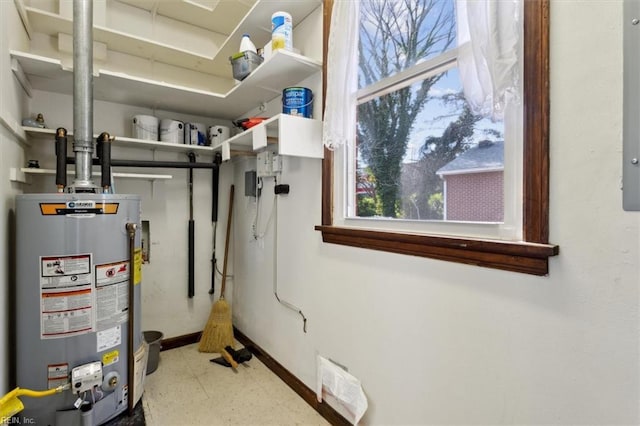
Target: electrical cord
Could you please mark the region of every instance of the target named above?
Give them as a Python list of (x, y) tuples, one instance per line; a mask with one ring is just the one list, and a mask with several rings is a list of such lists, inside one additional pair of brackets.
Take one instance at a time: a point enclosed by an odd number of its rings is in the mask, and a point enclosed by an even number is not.
[[(284, 306), (289, 309), (297, 313), (302, 317), (303, 323), (303, 332), (307, 333), (306, 325), (307, 323), (307, 319), (304, 314), (300, 308), (280, 298), (278, 294), (278, 258), (277, 254), (278, 252), (277, 211), (277, 205), (278, 197), (274, 196), (274, 207), (276, 219), (274, 222), (274, 250), (273, 257), (274, 261), (273, 270), (273, 289), (274, 295), (277, 301)], [(274, 191), (277, 184), (277, 179), (278, 178), (274, 177)]]
[(252, 235), (255, 241), (256, 240), (258, 239), (257, 235), (257, 231), (258, 221), (260, 209), (260, 198), (261, 200), (260, 193), (258, 187), (262, 188), (262, 182), (263, 184), (262, 178), (256, 177), (256, 210), (253, 223), (252, 224)]
[(17, 387), (10, 392), (1, 397), (0, 398), (0, 419), (10, 419), (15, 415), (23, 410), (24, 406), (18, 397), (25, 396), (35, 398), (40, 398), (50, 396), (70, 389), (70, 382), (55, 388), (41, 391), (36, 391), (29, 389), (24, 389)]
[(258, 232), (259, 223), (258, 222), (259, 214), (260, 198), (255, 202), (257, 203), (255, 220), (253, 226), (253, 236), (254, 240), (263, 239), (266, 234), (268, 228), (273, 219), (277, 196), (278, 195), (274, 194), (272, 206), (271, 211), (268, 218), (266, 223), (265, 223), (263, 232)]
[(273, 218), (274, 212), (274, 208), (276, 195), (274, 193), (274, 203), (272, 204), (272, 208), (266, 223), (264, 226), (264, 232), (258, 232), (259, 224), (260, 211), (261, 199), (260, 194), (263, 187), (263, 178), (256, 178), (256, 189), (257, 193), (256, 200), (256, 212), (252, 226), (252, 235), (255, 240), (263, 239), (266, 234), (268, 228)]

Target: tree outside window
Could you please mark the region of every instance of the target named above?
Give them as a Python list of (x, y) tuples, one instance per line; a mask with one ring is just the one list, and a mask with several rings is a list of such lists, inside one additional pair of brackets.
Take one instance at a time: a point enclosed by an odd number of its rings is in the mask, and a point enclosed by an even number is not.
[[(355, 186), (356, 209), (352, 214), (357, 217), (377, 217), (420, 220), (444, 220), (446, 208), (445, 179), (436, 172), (465, 151), (476, 146), (481, 141), (500, 142), (503, 138), (503, 122), (493, 123), (471, 112), (464, 99), (454, 59), (442, 72), (439, 62), (435, 62), (434, 70), (426, 69), (416, 82), (384, 91), (382, 95), (358, 104), (356, 168), (357, 181), (348, 183)], [(359, 89), (389, 81), (391, 85), (397, 83), (393, 77), (448, 52), (455, 53), (456, 37), (454, 0), (362, 0), (361, 5), (359, 56)], [(467, 186), (449, 186), (450, 190), (462, 193), (472, 187), (483, 176), (481, 170), (472, 170)], [(503, 199), (502, 186), (495, 191), (486, 196)], [(362, 192), (363, 176), (372, 188)], [(469, 197), (469, 210), (474, 211), (473, 199)]]

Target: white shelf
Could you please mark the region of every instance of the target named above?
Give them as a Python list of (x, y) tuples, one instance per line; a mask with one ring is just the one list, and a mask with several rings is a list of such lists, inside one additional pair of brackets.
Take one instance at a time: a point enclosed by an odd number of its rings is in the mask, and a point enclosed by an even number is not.
[[(229, 66), (228, 58), (238, 51), (239, 46), (242, 34), (247, 33), (251, 35), (251, 39), (257, 47), (263, 47), (271, 38), (271, 17), (274, 12), (284, 10), (291, 14), (294, 26), (301, 22), (316, 9), (321, 6), (321, 0), (282, 0), (278, 1), (268, 0), (258, 0), (240, 23), (236, 27), (218, 51), (210, 65), (215, 70), (225, 66)], [(290, 84), (295, 84), (301, 80), (297, 80)], [(296, 43), (294, 38), (294, 48)]]
[(322, 143), (322, 121), (285, 114), (279, 114), (213, 147), (213, 150), (222, 152), (222, 161), (230, 160), (232, 150), (257, 151), (265, 149), (272, 141), (277, 144), (277, 150), (280, 155), (322, 159), (324, 155), (324, 149)]
[[(212, 58), (189, 51), (150, 40), (95, 25), (93, 33), (94, 41), (106, 44), (109, 49), (149, 59), (153, 59), (170, 64), (195, 69), (199, 62), (206, 61), (211, 61)], [(29, 21), (34, 31), (57, 37), (60, 32), (69, 35), (73, 35), (73, 25), (72, 20), (52, 13), (31, 7), (25, 7)]]
[[(142, 0), (122, 0), (128, 4), (173, 19), (181, 25), (192, 25), (219, 34), (229, 34), (218, 50), (209, 52), (178, 45), (173, 40), (161, 42), (103, 26), (94, 25), (93, 33), (94, 41), (105, 44), (108, 50), (182, 68), (186, 72), (161, 71), (149, 78), (152, 71), (138, 71), (138, 76), (119, 71), (116, 62), (96, 63), (94, 67), (93, 99), (142, 107), (154, 110), (164, 110), (215, 118), (233, 120), (249, 111), (282, 95), (283, 88), (299, 85), (303, 80), (322, 72), (322, 62), (289, 51), (279, 50), (241, 82), (234, 85), (229, 57), (237, 52), (242, 33), (249, 33), (256, 46), (261, 47), (271, 39), (271, 15), (278, 10), (285, 10), (291, 14), (294, 24), (298, 24), (322, 5), (322, 0), (253, 0), (241, 2), (243, 6), (229, 2), (192, 2), (185, 8), (166, 2)], [(277, 150), (282, 155), (323, 158), (320, 121), (280, 114), (216, 147), (205, 147), (120, 137), (116, 137), (114, 145), (157, 150), (211, 154), (222, 150), (223, 159), (230, 159), (231, 149), (251, 152), (265, 149), (268, 143), (277, 143)], [(43, 55), (11, 50), (10, 55), (20, 66), (33, 89), (71, 95), (73, 91), (73, 70), (66, 53), (54, 51)], [(72, 21), (69, 17), (30, 6), (25, 7), (28, 23), (34, 32), (44, 33), (54, 37), (74, 32)], [(55, 129), (22, 128), (32, 138), (54, 137)], [(224, 31), (213, 21), (220, 20), (221, 7), (229, 13)], [(207, 14), (214, 14), (216, 19), (206, 19)]]
[[(306, 78), (320, 71), (322, 66), (320, 62), (291, 52), (279, 50), (241, 82), (226, 93), (219, 93), (146, 79), (104, 69), (97, 70), (99, 75), (93, 79), (94, 85), (94, 99), (139, 106), (154, 109), (160, 109), (225, 119), (233, 119), (263, 103), (267, 102), (281, 94), (283, 88), (295, 85)], [(71, 71), (63, 68), (60, 60), (18, 51), (10, 51), (11, 57), (18, 61), (34, 89), (59, 93), (72, 94), (73, 88), (73, 75)]]
[[(205, 146), (178, 144), (157, 141), (138, 139), (116, 136), (112, 143), (117, 146), (122, 146), (174, 152), (193, 152), (208, 155), (213, 155), (214, 149), (209, 146)], [(48, 138), (46, 139), (54, 140), (56, 129), (28, 127), (23, 125), (22, 129), (29, 135), (36, 138), (41, 139)], [(67, 136), (69, 141), (73, 140), (73, 133), (68, 131)], [(98, 137), (98, 135), (94, 135), (94, 139)]]
[[(30, 168), (13, 169), (13, 167), (10, 171), (10, 176), (12, 181), (24, 183), (28, 183), (25, 175), (56, 175), (56, 170), (52, 169)], [(117, 178), (142, 179), (147, 180), (165, 180), (172, 179), (172, 175), (156, 174), (126, 173), (112, 172), (112, 177)], [(76, 171), (67, 169), (66, 174), (71, 176)], [(92, 176), (101, 176), (101, 172), (93, 172)]]
[[(218, 51), (208, 56), (190, 50), (96, 25), (93, 32), (94, 41), (106, 44), (108, 49), (213, 75), (231, 79), (232, 75), (228, 57), (237, 52), (242, 33), (249, 33), (256, 46), (260, 47), (266, 44), (271, 37), (271, 14), (282, 9), (291, 14), (294, 23), (299, 23), (322, 4), (320, 0), (287, 0), (279, 2), (268, 0), (258, 0), (234, 28)], [(34, 31), (56, 36), (60, 33), (72, 35), (73, 25), (71, 19), (33, 7), (25, 7), (30, 25)], [(178, 21), (185, 18), (177, 12), (185, 9), (159, 5), (157, 11), (163, 12)], [(233, 13), (229, 21), (235, 23), (241, 10), (230, 4), (224, 6), (229, 13)], [(213, 29), (213, 31), (227, 33), (230, 27), (228, 22), (221, 30)], [(218, 21), (224, 10), (219, 10), (211, 21)], [(207, 12), (203, 11), (201, 19)]]
[[(239, 21), (241, 21), (253, 4), (253, 0), (233, 1), (205, 0), (161, 1), (139, 0), (118, 0), (122, 3), (125, 3), (148, 11), (202, 28), (219, 33), (226, 34), (231, 34)], [(223, 15), (226, 19), (218, 19)]]

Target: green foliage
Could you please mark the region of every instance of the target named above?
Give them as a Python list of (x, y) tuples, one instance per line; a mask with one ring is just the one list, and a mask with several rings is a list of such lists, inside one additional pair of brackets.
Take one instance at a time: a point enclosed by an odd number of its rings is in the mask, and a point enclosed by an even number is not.
[(441, 219), (444, 217), (444, 198), (442, 192), (431, 194), (428, 200), (428, 205), (431, 210), (435, 214)]
[(357, 217), (371, 217), (379, 215), (378, 208), (375, 198), (370, 196), (357, 196)]

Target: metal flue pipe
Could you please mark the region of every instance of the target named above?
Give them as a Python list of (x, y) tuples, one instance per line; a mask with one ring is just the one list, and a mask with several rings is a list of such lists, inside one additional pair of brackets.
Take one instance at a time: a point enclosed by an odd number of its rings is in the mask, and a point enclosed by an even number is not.
[(93, 0), (73, 0), (73, 63), (74, 71), (73, 84), (74, 88), (73, 95), (73, 107), (74, 139), (73, 148), (75, 155), (75, 170), (76, 174), (73, 186), (78, 187), (94, 187), (92, 176), (93, 132), (93, 39), (92, 35), (93, 5)]

